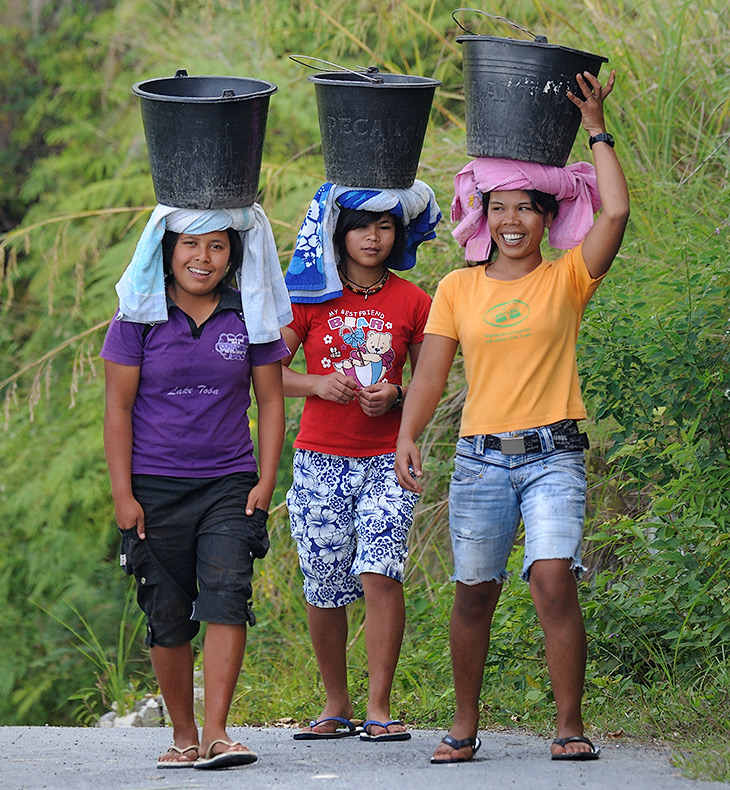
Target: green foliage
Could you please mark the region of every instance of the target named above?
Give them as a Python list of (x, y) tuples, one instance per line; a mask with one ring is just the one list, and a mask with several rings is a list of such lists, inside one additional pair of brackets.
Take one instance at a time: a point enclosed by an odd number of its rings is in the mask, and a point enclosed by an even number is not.
[[(113, 286), (129, 258), (154, 199), (134, 82), (187, 69), (190, 74), (245, 74), (271, 80), (280, 87), (271, 101), (259, 196), (273, 222), (282, 261), (286, 263), (302, 215), (324, 175), (310, 71), (287, 56), (297, 53), (343, 64), (433, 76), (440, 80), (418, 175), (432, 185), (444, 210), (451, 200), (452, 176), (465, 162), (459, 30), (445, 0), (348, 0), (251, 3), (244, 0), (81, 0), (71, 3), (10, 4), (0, 11), (0, 151), (0, 391), (5, 403), (0, 451), (0, 601), (6, 614), (0, 626), (0, 722), (5, 724), (85, 721), (102, 703), (126, 698), (129, 670), (145, 653), (120, 633), (128, 582), (115, 568), (116, 539), (101, 440), (103, 394), (98, 349), (116, 301)], [(726, 64), (730, 26), (723, 2), (583, 0), (514, 0), (509, 18), (556, 43), (607, 55), (618, 78), (606, 111), (631, 188), (632, 216), (620, 257), (585, 314), (579, 360), (586, 404), (592, 417), (591, 511), (587, 534), (588, 583), (582, 586), (590, 643), (586, 717), (600, 733), (618, 730), (688, 743), (714, 767), (714, 778), (728, 778), (727, 668), (729, 427), (728, 220), (730, 216), (730, 92)], [(407, 586), (408, 628), (394, 693), (394, 714), (421, 724), (446, 725), (453, 709), (447, 630), (451, 595), (446, 490), (463, 394), (463, 368), (457, 363), (436, 416), (423, 437), (428, 484), (411, 537)], [(239, 722), (261, 722), (288, 715), (308, 720), (321, 698), (283, 501), (291, 465), (286, 448), (272, 520), (272, 553), (256, 570), (258, 626), (252, 630), (234, 714)], [(542, 656), (542, 640), (525, 583), (508, 583), (497, 611), (482, 700), (484, 726), (524, 724), (548, 733), (554, 712)], [(438, 240), (423, 247), (412, 279), (428, 291), (461, 259), (445, 224)], [(351, 613), (353, 698), (363, 708), (367, 684), (361, 605)], [(461, 15), (472, 31), (502, 37), (515, 33), (501, 22)], [(693, 774), (700, 763), (679, 749), (677, 763)], [(288, 438), (296, 432), (300, 403), (290, 403)], [(59, 623), (76, 621), (83, 623), (74, 636)], [(580, 134), (572, 158), (587, 157)]]
[(612, 547), (616, 565), (596, 577), (594, 590), (587, 608), (587, 615), (594, 618), (592, 633), (594, 655), (601, 658), (606, 669), (619, 671), (630, 665), (635, 680), (649, 683), (657, 680), (671, 682), (681, 678), (692, 678), (698, 669), (723, 659), (730, 634), (730, 603), (726, 582), (730, 560), (730, 538), (728, 534), (727, 514), (730, 501), (730, 469), (727, 464), (709, 468), (703, 465), (694, 436), (699, 417), (689, 431), (681, 431), (677, 441), (667, 447), (663, 454), (675, 470), (675, 475), (654, 493), (651, 508), (636, 518), (624, 517), (589, 536), (591, 542)]
[(628, 271), (625, 277), (603, 287), (590, 307), (581, 341), (581, 372), (585, 381), (584, 394), (597, 420), (607, 420), (614, 426), (610, 458), (629, 457), (628, 469), (642, 482), (664, 483), (677, 472), (674, 456), (664, 451), (677, 439), (681, 430), (695, 426), (689, 439), (701, 453), (697, 461), (708, 466), (728, 462), (730, 446), (730, 400), (728, 396), (730, 357), (730, 333), (726, 297), (730, 283), (730, 263), (727, 256), (727, 230), (694, 249), (690, 245), (678, 250), (671, 269), (650, 260), (644, 270)]
[(78, 720), (92, 725), (102, 712), (113, 707), (122, 716), (130, 711), (136, 701), (140, 682), (132, 680), (128, 673), (136, 642), (144, 630), (145, 616), (136, 606), (136, 585), (130, 581), (119, 623), (116, 645), (111, 650), (103, 643), (87, 618), (72, 605), (68, 606), (79, 622), (81, 629), (64, 621), (51, 611), (39, 606), (43, 612), (65, 628), (75, 639), (74, 646), (94, 668), (97, 681), (94, 689), (82, 688), (70, 696), (69, 700), (78, 700), (81, 704), (74, 716)]

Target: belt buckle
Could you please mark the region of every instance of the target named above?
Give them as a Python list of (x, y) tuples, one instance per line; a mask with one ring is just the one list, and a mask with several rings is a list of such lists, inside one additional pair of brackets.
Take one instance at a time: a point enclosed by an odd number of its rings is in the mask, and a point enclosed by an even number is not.
[(500, 437), (500, 449), (503, 454), (508, 455), (525, 454), (525, 441), (524, 436), (516, 436), (512, 437)]

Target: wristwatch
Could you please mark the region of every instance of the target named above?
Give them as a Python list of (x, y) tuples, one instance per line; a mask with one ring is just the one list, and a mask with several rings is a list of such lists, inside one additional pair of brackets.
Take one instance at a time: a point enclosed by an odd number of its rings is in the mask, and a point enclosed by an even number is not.
[(593, 145), (598, 142), (604, 142), (613, 148), (615, 146), (615, 142), (614, 138), (610, 133), (606, 132), (602, 132), (594, 136), (589, 137), (589, 146), (592, 150)]
[(396, 398), (391, 407), (391, 410), (395, 409), (401, 406), (403, 402), (403, 395), (402, 388), (397, 384), (393, 383), (393, 385), (397, 391)]

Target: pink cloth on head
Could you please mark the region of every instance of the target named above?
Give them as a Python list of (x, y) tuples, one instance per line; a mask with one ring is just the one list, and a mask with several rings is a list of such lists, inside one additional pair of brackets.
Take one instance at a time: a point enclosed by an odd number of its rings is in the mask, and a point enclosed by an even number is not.
[(480, 157), (469, 162), (455, 177), (455, 194), (451, 207), (451, 222), (460, 222), (451, 233), (461, 246), (465, 247), (465, 256), (468, 260), (479, 261), (486, 260), (491, 249), (492, 241), (487, 218), (482, 209), (482, 194), (493, 191), (536, 190), (555, 195), (559, 205), (559, 213), (550, 226), (548, 238), (550, 245), (558, 249), (569, 250), (581, 243), (592, 226), (594, 214), (601, 208), (594, 165), (582, 161), (563, 168), (515, 160)]

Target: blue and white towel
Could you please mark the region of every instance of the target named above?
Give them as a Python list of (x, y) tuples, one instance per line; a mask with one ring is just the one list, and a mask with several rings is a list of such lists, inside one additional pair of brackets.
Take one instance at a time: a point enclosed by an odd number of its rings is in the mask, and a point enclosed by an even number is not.
[(168, 317), (163, 268), (161, 242), (166, 229), (179, 233), (202, 234), (233, 228), (239, 232), (243, 248), (243, 263), (235, 275), (241, 294), (242, 310), (251, 343), (273, 342), (280, 337), (280, 329), (292, 320), (291, 306), (269, 221), (259, 204), (244, 208), (209, 210), (182, 209), (158, 204), (143, 231), (131, 261), (116, 286), (121, 320), (139, 323), (154, 323), (166, 321)]
[(393, 270), (407, 270), (415, 266), (417, 247), (424, 241), (435, 238), (435, 228), (442, 216), (431, 187), (417, 179), (410, 189), (358, 189), (326, 183), (318, 190), (311, 203), (297, 237), (294, 253), (285, 278), (291, 301), (297, 303), (321, 303), (342, 295), (342, 286), (337, 272), (338, 258), (333, 242), (334, 233), (341, 208), (346, 208), (380, 212), (389, 212), (402, 219), (406, 236), (405, 252), (399, 261), (386, 260), (385, 265)]

